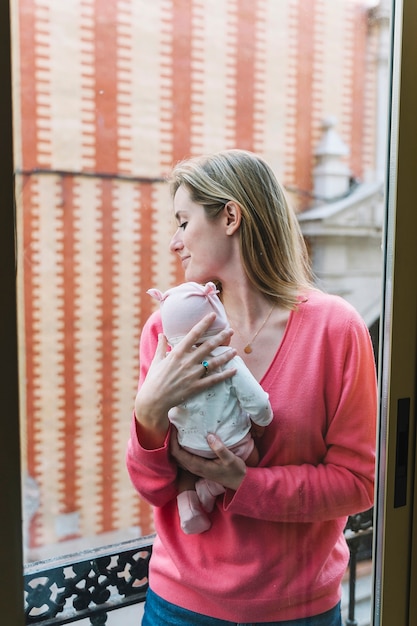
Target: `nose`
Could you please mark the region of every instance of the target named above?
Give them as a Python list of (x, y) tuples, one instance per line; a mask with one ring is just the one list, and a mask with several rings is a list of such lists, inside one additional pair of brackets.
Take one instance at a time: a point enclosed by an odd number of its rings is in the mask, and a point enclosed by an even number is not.
[(169, 246), (170, 251), (175, 253), (176, 252), (177, 252), (183, 248), (183, 244), (180, 229), (178, 228), (171, 240)]

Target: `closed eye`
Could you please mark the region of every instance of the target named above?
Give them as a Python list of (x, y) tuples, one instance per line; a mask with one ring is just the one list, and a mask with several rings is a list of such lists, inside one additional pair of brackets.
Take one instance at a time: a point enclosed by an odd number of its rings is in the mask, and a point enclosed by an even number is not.
[(185, 230), (186, 226), (187, 226), (188, 222), (184, 221), (186, 222), (182, 222), (181, 225), (180, 223), (178, 227), (184, 230)]

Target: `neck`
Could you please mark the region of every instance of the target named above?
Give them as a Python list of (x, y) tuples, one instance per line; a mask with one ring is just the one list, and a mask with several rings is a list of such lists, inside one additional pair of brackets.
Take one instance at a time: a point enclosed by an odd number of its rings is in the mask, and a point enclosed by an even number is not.
[(267, 315), (271, 308), (272, 302), (266, 298), (256, 289), (251, 287), (243, 289), (234, 289), (230, 291), (223, 291), (222, 297), (223, 303), (232, 326), (238, 324), (246, 328), (250, 329), (258, 324), (259, 326), (259, 321)]

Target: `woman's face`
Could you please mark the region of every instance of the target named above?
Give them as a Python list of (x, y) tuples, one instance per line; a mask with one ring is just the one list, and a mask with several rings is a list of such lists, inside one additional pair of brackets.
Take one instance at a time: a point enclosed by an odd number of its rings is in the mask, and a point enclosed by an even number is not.
[(193, 202), (186, 187), (180, 185), (174, 197), (174, 211), (178, 227), (170, 243), (170, 250), (178, 254), (184, 271), (185, 280), (204, 283), (210, 280), (222, 280), (221, 275), (225, 268), (231, 252), (230, 239), (227, 235), (224, 227), (225, 221), (222, 214), (215, 220), (209, 220), (202, 205)]

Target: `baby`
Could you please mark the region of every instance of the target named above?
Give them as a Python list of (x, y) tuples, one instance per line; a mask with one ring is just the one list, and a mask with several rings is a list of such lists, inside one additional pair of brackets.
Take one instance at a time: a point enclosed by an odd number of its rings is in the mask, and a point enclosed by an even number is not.
[[(223, 367), (236, 368), (237, 372), (234, 376), (215, 385), (188, 399), (182, 404), (171, 409), (168, 414), (169, 420), (177, 428), (179, 444), (190, 452), (208, 458), (216, 458), (207, 442), (207, 434), (216, 433), (226, 446), (245, 461), (248, 466), (256, 466), (259, 461), (259, 455), (250, 432), (252, 421), (263, 428), (270, 423), (273, 416), (268, 395), (253, 376), (241, 358), (236, 356)], [(200, 343), (229, 326), (225, 310), (218, 296), (215, 284), (209, 281), (205, 286), (194, 282), (186, 282), (163, 293), (156, 289), (151, 289), (146, 292), (160, 302), (163, 331), (170, 346), (174, 346), (189, 332), (192, 327), (206, 315), (214, 311), (217, 317), (201, 339)], [(202, 533), (210, 528), (211, 524), (207, 512), (212, 512), (217, 495), (226, 491), (218, 482), (201, 479), (183, 472), (179, 479), (177, 502), (181, 527), (186, 534)], [(228, 349), (229, 340), (226, 345), (217, 347), (201, 361), (206, 374), (210, 375), (209, 367), (210, 359)]]

